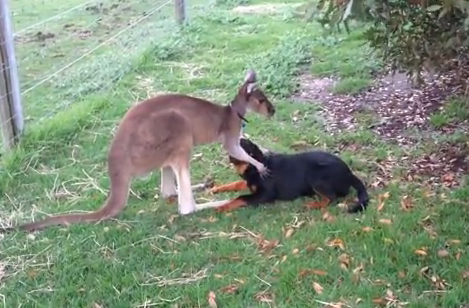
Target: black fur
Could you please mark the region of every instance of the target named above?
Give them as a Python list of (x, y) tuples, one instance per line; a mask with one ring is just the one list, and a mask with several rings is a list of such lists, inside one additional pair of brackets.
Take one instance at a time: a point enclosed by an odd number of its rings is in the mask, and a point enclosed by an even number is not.
[[(271, 153), (265, 154), (250, 140), (241, 137), (240, 145), (250, 156), (267, 166), (270, 171), (270, 176), (266, 178), (261, 178), (255, 166), (249, 165), (241, 176), (247, 183), (247, 187), (256, 187), (251, 190), (251, 194), (242, 195), (236, 198), (251, 206), (278, 201), (289, 201), (301, 197), (311, 197), (318, 193), (328, 198), (332, 203), (338, 198), (344, 198), (349, 192), (349, 187), (357, 189), (358, 202), (347, 209), (350, 214), (366, 209), (369, 199), (366, 188), (361, 180), (355, 176), (345, 162), (335, 155), (322, 151), (313, 151), (291, 154), (285, 154)], [(230, 156), (230, 162), (234, 164), (244, 164), (238, 160)]]

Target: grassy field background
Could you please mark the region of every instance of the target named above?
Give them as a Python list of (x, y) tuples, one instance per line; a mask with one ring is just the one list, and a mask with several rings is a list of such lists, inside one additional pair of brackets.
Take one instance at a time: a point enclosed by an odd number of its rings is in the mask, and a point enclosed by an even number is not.
[[(0, 181), (0, 219), (4, 226), (63, 211), (96, 209), (104, 202), (109, 185), (105, 170), (107, 148), (116, 126), (127, 109), (138, 101), (160, 92), (180, 92), (200, 96), (225, 104), (233, 97), (247, 69), (252, 66), (257, 72), (261, 84), (279, 111), (271, 122), (252, 115), (245, 131), (257, 142), (275, 151), (293, 152), (292, 145), (302, 142), (311, 147), (337, 151), (367, 184), (372, 199), (368, 210), (363, 215), (348, 215), (335, 205), (325, 214), (304, 209), (304, 200), (224, 214), (204, 211), (185, 217), (178, 217), (176, 207), (158, 199), (159, 174), (134, 181), (128, 206), (118, 219), (94, 225), (75, 225), (68, 228), (51, 228), (39, 233), (27, 235), (20, 232), (0, 236), (0, 305), (6, 307), (209, 307), (208, 294), (213, 291), (218, 307), (465, 307), (469, 304), (468, 210), (469, 188), (465, 185), (449, 190), (403, 179), (404, 164), (396, 164), (384, 185), (373, 185), (380, 179), (378, 159), (391, 156), (397, 161), (405, 155), (428, 150), (423, 146), (404, 149), (378, 138), (365, 126), (333, 136), (325, 131), (325, 120), (318, 115), (322, 105), (315, 102), (297, 103), (292, 98), (298, 87), (296, 77), (305, 72), (314, 76), (342, 76), (342, 81), (332, 90), (337, 93), (353, 93), (371, 83), (373, 74), (383, 66), (362, 43), (359, 27), (355, 26), (352, 34), (325, 38), (317, 24), (306, 23), (295, 16), (292, 3), (229, 0), (216, 3), (192, 3), (189, 11), (190, 21), (186, 29), (175, 31), (172, 5), (56, 77), (26, 94), (24, 100), (28, 131), (18, 151), (3, 158)], [(157, 3), (149, 1), (107, 1), (36, 29), (21, 33), (16, 40), (23, 91), (48, 74), (68, 63), (121, 29)], [(218, 144), (196, 148), (191, 171), (193, 183), (210, 174), (218, 184), (238, 179)], [(75, 5), (81, 1), (21, 1), (11, 1), (16, 30), (20, 30)], [(264, 6), (248, 13), (232, 9), (239, 4)], [(202, 193), (197, 199), (217, 199), (232, 195), (212, 196)]]

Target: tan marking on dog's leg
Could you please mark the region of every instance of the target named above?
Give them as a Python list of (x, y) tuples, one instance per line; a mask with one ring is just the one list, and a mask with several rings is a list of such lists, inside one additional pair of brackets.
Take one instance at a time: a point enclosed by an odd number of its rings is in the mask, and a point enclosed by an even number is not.
[(247, 187), (247, 182), (243, 180), (239, 180), (241, 181), (238, 181), (223, 185), (213, 187), (210, 191), (210, 192), (214, 194), (222, 192), (233, 191), (238, 191), (245, 190), (249, 187)]

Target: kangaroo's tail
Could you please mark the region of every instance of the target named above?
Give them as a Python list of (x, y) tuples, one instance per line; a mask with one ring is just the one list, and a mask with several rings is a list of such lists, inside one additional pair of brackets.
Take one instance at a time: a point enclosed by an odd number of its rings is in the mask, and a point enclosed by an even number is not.
[(0, 228), (0, 233), (9, 232), (16, 230), (21, 230), (29, 232), (40, 230), (46, 227), (54, 225), (68, 225), (83, 222), (93, 222), (112, 218), (119, 214), (127, 204), (130, 186), (131, 177), (123, 174), (116, 174), (111, 177), (111, 191), (104, 205), (98, 210), (93, 212), (87, 213), (67, 214), (52, 216), (39, 221), (6, 228)]

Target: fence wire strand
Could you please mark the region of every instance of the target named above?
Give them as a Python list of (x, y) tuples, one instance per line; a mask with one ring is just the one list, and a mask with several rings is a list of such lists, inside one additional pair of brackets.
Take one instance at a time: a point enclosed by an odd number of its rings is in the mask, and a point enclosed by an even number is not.
[(57, 19), (64, 15), (80, 8), (90, 3), (95, 2), (98, 0), (90, 0), (69, 9), (53, 16), (36, 23), (16, 32), (14, 36), (20, 35), (18, 34), (25, 32), (29, 30), (37, 27), (52, 20)]
[(73, 65), (89, 55), (101, 47), (105, 45), (123, 33), (127, 31), (135, 26), (152, 15), (152, 14), (161, 9), (173, 1), (169, 0), (162, 4), (158, 6), (151, 10), (144, 16), (138, 19), (137, 20), (118, 32), (96, 46), (82, 55), (53, 73), (47, 77), (43, 79), (34, 85), (27, 89), (22, 92), (21, 95), (24, 95), (31, 91), (37, 87), (48, 81)]
[[(146, 12), (146, 15), (143, 16), (131, 23), (126, 27), (121, 30), (108, 38), (77, 58), (61, 68), (40, 81), (22, 92), (21, 94), (22, 96), (28, 93), (56, 76), (78, 62), (100, 48), (135, 26), (166, 6), (174, 0), (168, 0)], [(52, 115), (58, 110), (65, 107), (67, 107), (73, 102), (67, 102), (69, 103), (59, 105), (46, 115), (40, 118), (39, 118), (37, 122), (40, 122), (46, 119)], [(16, 114), (11, 117), (4, 123), (1, 123), (0, 127), (7, 125), (14, 120), (17, 115)], [(7, 93), (1, 96), (0, 95), (0, 100), (9, 95), (11, 93)]]

